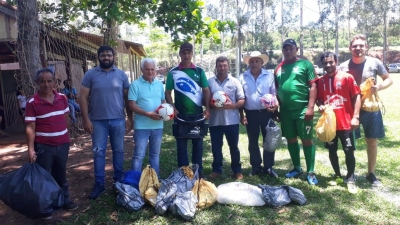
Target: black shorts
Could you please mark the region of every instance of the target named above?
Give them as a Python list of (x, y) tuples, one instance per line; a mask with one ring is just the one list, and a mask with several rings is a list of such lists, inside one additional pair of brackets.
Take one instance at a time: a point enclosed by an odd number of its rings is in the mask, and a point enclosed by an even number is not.
[(342, 146), (344, 151), (351, 150), (355, 150), (355, 143), (354, 139), (353, 132), (352, 130), (338, 130), (340, 131), (336, 131), (336, 135), (334, 139), (330, 142), (325, 142), (324, 144), (325, 148), (329, 149), (330, 150), (337, 150), (338, 148), (338, 139), (340, 139)]
[(20, 108), (19, 111), (19, 115), (23, 115), (25, 112), (25, 108)]

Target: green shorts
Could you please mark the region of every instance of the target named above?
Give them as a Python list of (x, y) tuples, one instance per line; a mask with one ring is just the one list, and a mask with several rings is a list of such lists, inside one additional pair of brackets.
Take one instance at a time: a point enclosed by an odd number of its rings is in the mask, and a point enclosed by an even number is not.
[(280, 111), (280, 119), (281, 123), (282, 135), (287, 139), (291, 139), (299, 137), (302, 139), (307, 140), (311, 140), (313, 137), (314, 128), (313, 127), (313, 120), (308, 121), (304, 120), (305, 113), (307, 109), (308, 108), (306, 108), (302, 109), (289, 111), (284, 110)]

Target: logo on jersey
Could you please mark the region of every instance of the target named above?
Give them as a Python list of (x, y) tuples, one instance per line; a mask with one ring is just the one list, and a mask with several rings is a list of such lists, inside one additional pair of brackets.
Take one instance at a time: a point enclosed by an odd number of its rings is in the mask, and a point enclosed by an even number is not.
[(345, 101), (346, 103), (347, 99), (337, 94), (333, 94), (335, 95), (327, 95), (327, 99), (324, 103), (325, 105), (328, 104), (332, 106), (333, 108), (334, 109), (338, 109), (343, 107)]
[(279, 76), (284, 73), (285, 73), (285, 70), (280, 67), (276, 73), (277, 76)]
[(341, 89), (341, 85), (342, 86), (340, 81), (336, 82), (336, 89), (339, 90)]
[(178, 87), (180, 91), (185, 92), (189, 92), (193, 94), (196, 94), (196, 89), (193, 81), (189, 79), (182, 77), (180, 78), (178, 78), (176, 82), (177, 86)]
[(294, 73), (298, 73), (299, 72), (299, 68), (300, 67), (297, 66), (293, 67), (293, 71)]

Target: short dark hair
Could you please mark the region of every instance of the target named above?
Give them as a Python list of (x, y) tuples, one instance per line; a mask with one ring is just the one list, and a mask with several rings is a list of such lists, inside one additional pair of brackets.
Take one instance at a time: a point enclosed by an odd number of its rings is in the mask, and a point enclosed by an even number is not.
[(43, 73), (51, 73), (54, 81), (55, 79), (55, 75), (53, 71), (51, 69), (47, 68), (43, 68), (39, 70), (38, 70), (35, 75), (35, 81), (38, 81), (39, 80), (39, 76)]
[(228, 62), (229, 65), (229, 59), (225, 56), (219, 56), (216, 60), (216, 67), (218, 63), (221, 62), (226, 62), (224, 61)]
[(359, 39), (364, 41), (366, 45), (368, 45), (367, 40), (367, 38), (362, 34), (356, 34), (350, 41), (350, 46), (352, 46), (352, 44), (354, 41)]
[(323, 63), (324, 59), (327, 57), (333, 57), (334, 61), (337, 62), (337, 58), (336, 54), (335, 54), (331, 52), (326, 52), (322, 54), (320, 58), (321, 63)]
[(63, 81), (64, 87), (66, 84), (69, 80), (67, 79)]
[(97, 52), (98, 57), (102, 52), (107, 51), (111, 51), (114, 57), (115, 53), (114, 49), (110, 46), (104, 45), (105, 46), (100, 46), (100, 47)]

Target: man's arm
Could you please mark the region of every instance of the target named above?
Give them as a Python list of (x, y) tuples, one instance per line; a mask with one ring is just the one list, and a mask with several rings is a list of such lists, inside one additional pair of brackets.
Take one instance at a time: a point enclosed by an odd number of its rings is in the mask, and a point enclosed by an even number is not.
[(127, 117), (126, 126), (126, 131), (128, 132), (132, 130), (133, 118), (132, 111), (129, 104), (130, 104), (128, 100), (128, 90), (130, 89), (124, 89), (123, 91), (124, 95), (125, 107)]
[(362, 95), (358, 94), (357, 95), (353, 97), (352, 102), (354, 102), (354, 106), (353, 104), (354, 109), (353, 118), (352, 116), (351, 123), (352, 129), (354, 129), (358, 128), (359, 124), (359, 117), (361, 105), (361, 96)]
[(245, 100), (243, 99), (238, 99), (236, 103), (232, 104), (230, 102), (226, 104), (224, 104), (222, 108), (225, 109), (239, 109), (243, 107)]
[(172, 96), (172, 90), (167, 90), (166, 88), (165, 93), (165, 99), (167, 103), (171, 104), (174, 108), (174, 114), (176, 118), (177, 114), (179, 114), (179, 112), (175, 107), (173, 103)]
[(82, 86), (80, 90), (79, 97), (80, 106), (81, 114), (85, 131), (91, 134), (92, 134), (93, 128), (93, 126), (89, 118), (88, 111), (88, 100), (90, 93), (90, 89), (84, 86)]
[(309, 98), (307, 110), (305, 114), (305, 120), (312, 120), (314, 115), (314, 107), (316, 100), (317, 96), (317, 92), (316, 83), (314, 82), (313, 81), (310, 85)]
[(141, 108), (136, 104), (136, 101), (130, 100), (129, 101), (129, 106), (132, 111), (136, 113), (150, 118), (154, 120), (159, 120), (161, 119), (160, 115), (159, 115), (155, 112), (147, 112)]
[(35, 122), (27, 122), (25, 132), (26, 130), (26, 136), (28, 148), (28, 161), (32, 163), (36, 161), (36, 154), (34, 150), (35, 131)]
[(379, 91), (383, 90), (387, 88), (393, 84), (393, 81), (390, 75), (388, 74), (383, 75), (379, 76), (382, 78), (383, 82), (378, 84), (377, 84), (371, 88), (371, 90), (373, 93), (377, 93)]
[(210, 103), (209, 105), (210, 101), (210, 89), (208, 87), (204, 87), (203, 89), (202, 87), (202, 91), (204, 104), (206, 108), (203, 114), (204, 114), (205, 119), (209, 119), (209, 111)]

